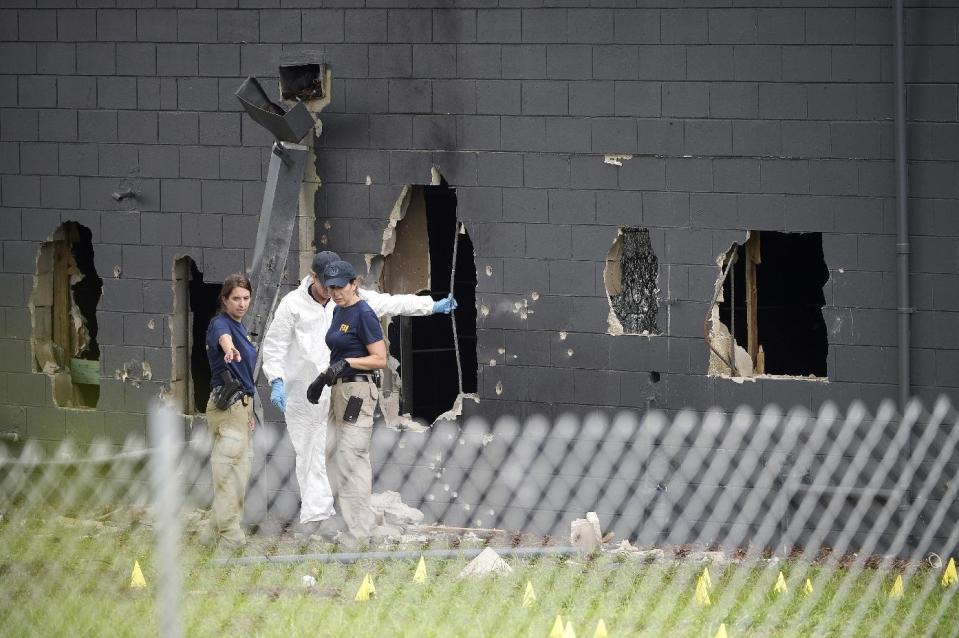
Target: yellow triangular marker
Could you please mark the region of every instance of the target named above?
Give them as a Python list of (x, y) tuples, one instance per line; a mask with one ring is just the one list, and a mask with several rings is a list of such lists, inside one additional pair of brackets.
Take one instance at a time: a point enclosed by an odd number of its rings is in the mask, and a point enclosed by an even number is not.
[(711, 590), (712, 585), (711, 583), (711, 579), (710, 575), (708, 571), (708, 567), (704, 567), (701, 577), (704, 581), (707, 590)]
[(701, 575), (697, 580), (695, 594), (696, 601), (703, 606), (710, 606), (711, 602), (706, 581)]
[(810, 579), (806, 578), (803, 590), (805, 594), (812, 594), (814, 590)]
[(889, 599), (898, 599), (903, 597), (904, 592), (903, 587), (903, 583), (902, 578), (900, 573), (896, 578), (892, 587), (889, 592)]
[(522, 606), (526, 608), (532, 607), (536, 601), (536, 595), (533, 587), (531, 581), (528, 580), (524, 594)]
[(367, 572), (355, 596), (355, 601), (368, 601), (375, 595), (376, 591), (370, 574)]
[(782, 594), (788, 592), (788, 588), (785, 581), (784, 575), (782, 571), (780, 571), (776, 582), (774, 586), (774, 592)]
[(565, 628), (563, 632), (563, 638), (576, 638), (576, 634), (572, 624), (571, 620), (568, 620), (566, 624)]
[(413, 582), (421, 584), (426, 583), (428, 578), (424, 558), (421, 556), (413, 577)]
[(716, 633), (714, 638), (727, 638), (727, 632), (726, 627), (724, 623), (722, 623)]
[(956, 564), (953, 558), (950, 558), (946, 568), (942, 576), (941, 583), (942, 587), (947, 587), (958, 582), (959, 582), (959, 574), (957, 574)]
[(131, 573), (130, 588), (146, 588), (146, 582), (140, 566), (136, 559)]
[(597, 624), (596, 628), (593, 635), (593, 638), (608, 638), (609, 635), (604, 620), (600, 619)]
[(564, 627), (561, 615), (557, 615), (556, 619), (549, 633), (548, 638), (563, 638), (564, 632)]

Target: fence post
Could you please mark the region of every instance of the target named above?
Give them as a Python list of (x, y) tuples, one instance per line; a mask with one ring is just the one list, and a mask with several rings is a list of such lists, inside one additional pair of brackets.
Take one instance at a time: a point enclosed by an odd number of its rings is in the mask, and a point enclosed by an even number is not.
[(183, 635), (179, 609), (180, 590), (179, 557), (178, 547), (181, 533), (179, 513), (181, 496), (179, 477), (177, 473), (177, 457), (183, 444), (183, 432), (179, 417), (171, 407), (159, 401), (153, 401), (150, 408), (149, 435), (154, 452), (150, 461), (152, 490), (154, 502), (154, 528), (156, 536), (156, 564), (157, 570), (156, 613), (160, 636), (164, 638), (179, 638)]

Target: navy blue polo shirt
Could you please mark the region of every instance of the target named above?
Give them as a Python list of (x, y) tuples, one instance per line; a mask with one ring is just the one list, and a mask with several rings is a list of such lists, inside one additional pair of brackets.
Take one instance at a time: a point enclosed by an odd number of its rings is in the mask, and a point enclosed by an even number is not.
[[(227, 366), (234, 377), (242, 384), (245, 391), (250, 394), (255, 394), (255, 385), (253, 379), (253, 371), (257, 355), (256, 350), (248, 337), (244, 326), (225, 313), (218, 313), (211, 321), (208, 328), (206, 339), (206, 351), (211, 371), (211, 387), (217, 387), (223, 384), (220, 375)], [(218, 343), (220, 337), (225, 334), (231, 335), (234, 345), (240, 353), (242, 361), (226, 364), (223, 358), (225, 353)]]
[[(337, 306), (334, 311), (330, 327), (326, 336), (326, 342), (331, 351), (331, 364), (343, 359), (369, 356), (368, 345), (384, 339), (381, 325), (377, 316), (365, 300), (360, 300), (355, 304), (346, 308)], [(358, 370), (348, 366), (341, 372), (340, 377), (370, 373), (366, 370)]]

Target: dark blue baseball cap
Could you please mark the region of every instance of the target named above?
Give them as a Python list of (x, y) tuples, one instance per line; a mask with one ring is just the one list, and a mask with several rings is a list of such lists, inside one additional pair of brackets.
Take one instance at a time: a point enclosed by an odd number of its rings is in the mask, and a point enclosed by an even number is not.
[(337, 253), (330, 251), (322, 251), (315, 254), (312, 263), (312, 272), (316, 274), (321, 280), (327, 265), (333, 262), (342, 260)]
[(354, 267), (348, 261), (338, 260), (327, 264), (323, 272), (324, 285), (328, 287), (344, 287), (357, 276)]

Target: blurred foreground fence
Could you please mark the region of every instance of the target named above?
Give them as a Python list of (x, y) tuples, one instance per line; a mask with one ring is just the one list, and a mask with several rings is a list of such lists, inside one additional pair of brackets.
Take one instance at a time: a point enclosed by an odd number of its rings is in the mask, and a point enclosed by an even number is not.
[[(0, 626), (7, 635), (243, 634), (274, 635), (550, 635), (559, 614), (565, 635), (595, 636), (600, 619), (611, 635), (871, 635), (959, 635), (958, 587), (946, 568), (959, 540), (957, 481), (959, 430), (953, 408), (944, 398), (929, 410), (913, 402), (902, 416), (889, 403), (873, 415), (856, 403), (843, 414), (828, 404), (816, 415), (768, 408), (765, 412), (591, 415), (586, 417), (441, 423), (425, 433), (378, 428), (374, 434), (375, 491), (394, 491), (423, 517), (394, 501), (380, 510), (377, 542), (369, 553), (347, 553), (320, 537), (262, 524), (243, 555), (220, 555), (195, 542), (209, 496), (207, 453), (201, 437), (184, 445), (180, 420), (163, 409), (152, 416), (153, 447), (132, 443), (121, 453), (95, 446), (78, 455), (67, 446), (48, 459), (29, 444), (0, 458)], [(581, 520), (571, 542), (571, 523), (595, 511), (601, 528)], [(371, 601), (359, 601), (367, 575), (377, 590)], [(488, 546), (502, 556), (483, 555), (478, 566), (469, 562)], [(276, 468), (257, 474), (276, 482)], [(485, 578), (473, 574), (484, 569), (501, 572)]]

